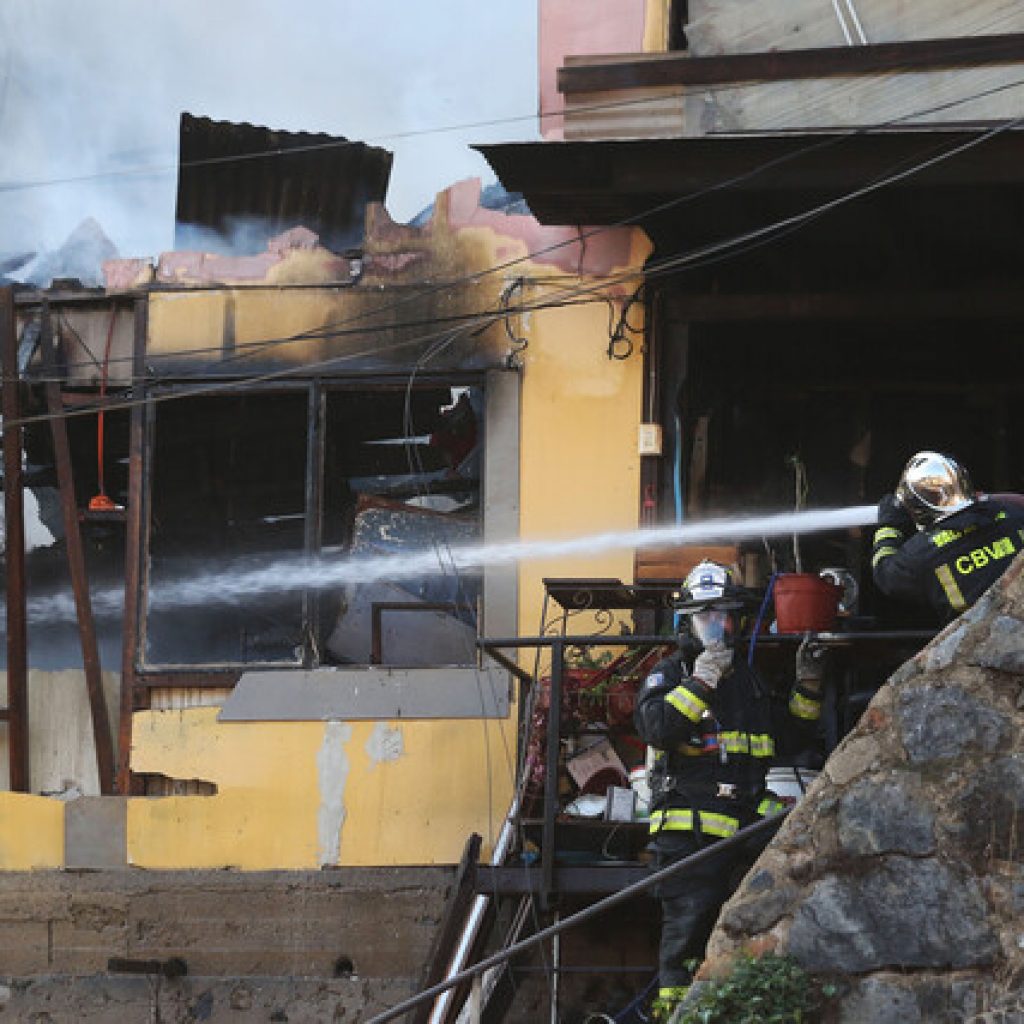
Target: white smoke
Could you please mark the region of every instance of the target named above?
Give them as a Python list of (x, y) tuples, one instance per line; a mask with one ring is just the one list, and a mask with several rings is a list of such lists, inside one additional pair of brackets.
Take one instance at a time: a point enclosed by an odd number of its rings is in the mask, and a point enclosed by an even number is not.
[(153, 255), (173, 245), (179, 113), (183, 112), (295, 131), (323, 132), (378, 144), (396, 152), (388, 207), (398, 219), (409, 219), (445, 185), (468, 175), (489, 173), (468, 143), (535, 135), (532, 121), (401, 139), (381, 136), (456, 124), (528, 115), (536, 108), (536, 0), (514, 0), (498, 5), (465, 0), (420, 4), (405, 0), (309, 0), (295, 5), (269, 0), (178, 0), (173, 4), (140, 4), (126, 0), (24, 0), (0, 6), (0, 253), (53, 250), (88, 216), (98, 222), (123, 256)]

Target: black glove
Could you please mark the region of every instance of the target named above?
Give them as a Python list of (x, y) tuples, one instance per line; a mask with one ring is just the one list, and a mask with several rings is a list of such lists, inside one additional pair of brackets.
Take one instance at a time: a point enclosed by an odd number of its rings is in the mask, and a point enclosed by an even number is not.
[(797, 650), (795, 662), (795, 675), (798, 682), (805, 685), (810, 684), (811, 688), (816, 688), (820, 684), (824, 674), (827, 650), (824, 645), (812, 639), (811, 635), (807, 634)]
[(905, 507), (892, 493), (882, 496), (878, 506), (878, 527), (890, 527), (899, 530), (905, 537), (911, 535), (915, 529), (915, 524)]

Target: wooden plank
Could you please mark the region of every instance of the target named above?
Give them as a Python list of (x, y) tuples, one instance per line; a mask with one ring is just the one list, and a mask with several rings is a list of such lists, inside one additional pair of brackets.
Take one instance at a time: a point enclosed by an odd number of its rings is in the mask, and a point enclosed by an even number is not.
[(8, 699), (6, 717), (8, 724), (9, 782), (12, 792), (28, 792), (30, 784), (29, 758), (27, 668), (27, 626), (25, 548), (22, 461), (22, 429), (18, 422), (20, 415), (20, 385), (17, 356), (17, 336), (13, 287), (0, 288), (0, 360), (3, 376), (2, 389), (5, 538), (7, 658)]
[(677, 545), (657, 548), (643, 549), (636, 552), (635, 575), (636, 580), (675, 580), (682, 581), (693, 567), (701, 561), (706, 559), (725, 564), (733, 564), (738, 561), (739, 549), (736, 545), (722, 546), (713, 546)]
[(230, 688), (236, 685), (242, 673), (242, 669), (218, 670), (194, 669), (196, 670), (152, 671), (134, 671), (134, 685), (137, 691), (146, 691), (156, 688)]
[(54, 348), (51, 317), (48, 304), (44, 302), (40, 349), (46, 379), (45, 391), (63, 519), (65, 550), (74, 600), (92, 728), (100, 792), (105, 795), (113, 794), (115, 768), (114, 748), (103, 685), (99, 652), (76, 499), (74, 475)]
[(614, 54), (604, 62), (560, 67), (557, 78), (559, 92), (566, 94), (664, 86), (689, 86), (867, 75), (892, 72), (930, 71), (1024, 62), (1024, 32), (995, 35), (903, 41), (851, 47), (828, 47), (695, 57), (675, 53), (639, 55), (630, 60)]
[(144, 463), (143, 452), (145, 433), (145, 362), (147, 319), (147, 300), (144, 296), (136, 301), (133, 355), (134, 403), (130, 417), (127, 513), (125, 561), (125, 587), (122, 648), (117, 781), (118, 792), (125, 796), (132, 792), (131, 755), (132, 719), (135, 708), (136, 669), (140, 626), (140, 579), (144, 522), (142, 503)]

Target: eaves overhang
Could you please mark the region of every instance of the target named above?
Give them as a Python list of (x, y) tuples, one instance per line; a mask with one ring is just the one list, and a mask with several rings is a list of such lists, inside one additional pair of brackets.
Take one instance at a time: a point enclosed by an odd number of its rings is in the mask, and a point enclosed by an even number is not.
[(712, 135), (689, 138), (504, 143), (477, 146), (507, 190), (522, 193), (535, 217), (543, 224), (575, 225), (642, 224), (671, 213), (698, 196), (703, 202), (693, 204), (694, 216), (708, 218), (737, 195), (779, 194), (842, 195), (889, 177), (893, 188), (938, 189), (1024, 185), (1024, 132), (1013, 125), (887, 130), (858, 129), (764, 134)]

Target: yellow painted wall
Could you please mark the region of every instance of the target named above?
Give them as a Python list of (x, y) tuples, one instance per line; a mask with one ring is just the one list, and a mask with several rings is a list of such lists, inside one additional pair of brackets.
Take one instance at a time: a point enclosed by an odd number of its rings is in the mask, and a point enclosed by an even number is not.
[(139, 772), (158, 772), (182, 779), (199, 778), (217, 785), (216, 795), (130, 799), (128, 805), (128, 863), (152, 869), (236, 867), (244, 870), (317, 868), (326, 864), (354, 866), (451, 862), (458, 859), (471, 830), (496, 834), (509, 801), (514, 763), (514, 731), (508, 722), (217, 723), (217, 707), (137, 713), (134, 719), (133, 769)]
[[(525, 353), (521, 450), (521, 535), (524, 540), (570, 537), (607, 532), (636, 530), (638, 524), (640, 463), (637, 447), (642, 395), (642, 339), (634, 336), (634, 353), (625, 360), (608, 359), (609, 311), (605, 303), (542, 311), (532, 315), (529, 346)], [(540, 633), (544, 577), (613, 577), (628, 582), (633, 578), (633, 549), (618, 549), (569, 558), (522, 563), (520, 567), (520, 633)], [(594, 625), (590, 616), (575, 616), (571, 621), (571, 632), (589, 632)], [(634, 305), (629, 322), (642, 327), (642, 308)], [(621, 301), (615, 303), (616, 318), (621, 308)]]
[(66, 805), (63, 801), (23, 793), (0, 792), (0, 871), (16, 871), (62, 867), (64, 862), (64, 813)]
[[(139, 713), (134, 716), (132, 767), (137, 772), (214, 782), (216, 795), (130, 799), (127, 819), (129, 863), (148, 868), (235, 867), (247, 870), (456, 862), (471, 831), (495, 841), (514, 789), (515, 711), (507, 721), (430, 721), (315, 723), (217, 723), (215, 707)], [(530, 344), (523, 354), (520, 483), (520, 534), (526, 540), (636, 528), (639, 506), (637, 436), (642, 388), (641, 338), (635, 338), (633, 356), (623, 361), (607, 359), (609, 308), (602, 302), (533, 313), (522, 319)], [(253, 336), (261, 323), (263, 336), (293, 333), (340, 317), (337, 295), (304, 289), (287, 309), (281, 293), (235, 291), (232, 318), (238, 340)], [(632, 551), (622, 550), (584, 557), (532, 563), (520, 567), (520, 633), (537, 632), (545, 576), (613, 576), (632, 579)], [(154, 297), (149, 330), (169, 347), (194, 345), (205, 330), (218, 336), (225, 312), (223, 292), (194, 295), (195, 322), (187, 293)], [(487, 227), (463, 228), (474, 264), (493, 265), (508, 257), (509, 241)], [(579, 278), (553, 279), (551, 266), (516, 268), (528, 279), (527, 298), (551, 297), (561, 287), (579, 285)], [(637, 282), (608, 285), (617, 311)], [(629, 266), (640, 267), (649, 247), (638, 231)], [(629, 319), (637, 325), (643, 310), (634, 306)]]
[[(512, 795), (515, 765), (515, 712), (505, 721), (402, 721), (398, 722), (218, 723), (215, 706), (135, 713), (133, 724), (133, 771), (211, 782), (218, 788), (213, 796), (130, 798), (127, 812), (128, 862), (153, 869), (234, 867), (249, 870), (455, 862), (473, 830), (495, 841)], [(636, 448), (642, 386), (641, 340), (628, 360), (608, 360), (609, 306), (601, 302), (529, 313), (518, 325), (530, 341), (522, 356), (520, 534), (526, 541), (636, 528), (640, 463)], [(221, 335), (229, 299), (235, 304), (229, 318), (238, 339), (296, 332), (339, 317), (341, 297), (333, 290), (302, 289), (293, 294), (272, 291), (170, 293), (153, 296), (150, 327), (164, 349), (198, 344)], [(65, 804), (50, 799), (0, 792), (0, 870), (63, 866)], [(526, 563), (520, 567), (520, 632), (537, 632), (545, 576), (613, 576), (632, 579), (632, 551), (618, 550), (578, 558)], [(461, 231), (473, 264), (493, 265), (508, 256), (510, 241), (486, 226)], [(522, 265), (528, 299), (551, 298), (581, 282), (574, 275), (556, 276), (550, 266)], [(636, 282), (607, 283), (616, 315)], [(648, 250), (639, 231), (628, 265), (639, 268)], [(635, 326), (643, 310), (636, 306), (629, 317)]]

